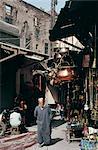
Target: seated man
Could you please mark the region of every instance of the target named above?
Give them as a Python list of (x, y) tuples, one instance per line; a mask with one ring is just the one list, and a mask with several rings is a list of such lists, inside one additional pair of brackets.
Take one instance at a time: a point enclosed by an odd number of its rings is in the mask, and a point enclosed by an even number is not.
[(10, 115), (10, 124), (12, 128), (12, 133), (14, 128), (17, 129), (17, 133), (19, 131), (19, 127), (21, 124), (21, 116), (19, 112), (18, 114), (18, 108), (14, 108), (14, 110)]

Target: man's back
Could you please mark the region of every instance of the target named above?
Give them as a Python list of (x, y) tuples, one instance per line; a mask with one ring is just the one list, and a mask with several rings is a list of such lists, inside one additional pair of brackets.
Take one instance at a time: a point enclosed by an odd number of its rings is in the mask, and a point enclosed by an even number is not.
[(20, 125), (21, 123), (21, 117), (20, 113), (14, 112), (10, 114), (10, 123), (12, 127), (16, 127)]

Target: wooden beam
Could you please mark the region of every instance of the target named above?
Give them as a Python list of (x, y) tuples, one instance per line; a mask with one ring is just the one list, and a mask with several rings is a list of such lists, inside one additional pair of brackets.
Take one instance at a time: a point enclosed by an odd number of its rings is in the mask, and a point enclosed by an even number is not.
[(8, 44), (1, 42), (0, 41), (0, 45), (11, 47), (11, 48), (16, 49), (22, 52), (26, 52), (28, 56), (29, 55), (33, 55), (40, 56), (45, 58), (49, 58), (49, 55), (44, 54), (35, 52), (32, 50), (31, 50), (17, 46), (9, 44)]
[(5, 50), (7, 50), (13, 52), (15, 53), (13, 54), (22, 54), (26, 55), (28, 53), (26, 52), (21, 51), (18, 49), (13, 48), (3, 45), (1, 45), (1, 48)]
[(17, 54), (13, 54), (5, 58), (2, 58), (0, 61), (0, 63), (8, 60), (9, 59), (13, 58), (13, 57), (17, 56)]
[(9, 50), (8, 51), (14, 52), (14, 54), (17, 54), (17, 49), (13, 49), (13, 48), (7, 46), (1, 45), (1, 48), (5, 50)]
[(68, 42), (67, 41), (59, 40), (60, 41), (73, 47), (83, 51), (83, 48), (81, 48)]

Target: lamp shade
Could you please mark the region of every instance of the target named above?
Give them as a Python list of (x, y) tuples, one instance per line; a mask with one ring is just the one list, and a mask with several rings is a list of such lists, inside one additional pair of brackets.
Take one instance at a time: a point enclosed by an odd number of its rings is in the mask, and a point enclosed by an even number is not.
[(74, 69), (69, 67), (70, 68), (66, 68), (59, 70), (58, 69), (57, 75), (54, 81), (56, 85), (57, 84), (60, 83), (64, 81), (70, 81), (74, 79)]
[(61, 54), (58, 53), (56, 56), (57, 59), (60, 59), (62, 57)]
[(65, 70), (61, 70), (58, 72), (58, 76), (61, 77), (65, 77), (69, 75), (69, 73), (67, 69), (63, 69)]

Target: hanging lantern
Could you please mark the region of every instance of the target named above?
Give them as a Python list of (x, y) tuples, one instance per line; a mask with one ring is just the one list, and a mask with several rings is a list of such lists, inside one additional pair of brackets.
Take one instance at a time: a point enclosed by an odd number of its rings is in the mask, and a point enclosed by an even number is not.
[(74, 76), (74, 71), (72, 67), (71, 69), (69, 65), (69, 68), (66, 68), (58, 71), (58, 75), (56, 76), (61, 77), (65, 77), (65, 78), (69, 76), (71, 77)]
[(75, 72), (74, 69), (75, 67), (74, 62), (72, 58), (69, 54), (68, 51), (70, 50), (67, 48), (63, 48), (58, 51), (60, 52), (55, 53), (54, 58), (54, 64), (55, 64), (54, 66), (52, 65), (53, 68), (51, 70), (49, 74), (48, 72), (48, 76), (52, 84), (54, 83), (55, 84), (61, 84), (67, 81), (69, 81), (73, 80), (75, 76)]
[(69, 75), (69, 73), (67, 69), (63, 69), (65, 70), (61, 70), (58, 72), (58, 76), (61, 77), (65, 77)]
[(74, 79), (74, 74), (75, 76), (74, 70), (72, 67), (71, 69), (69, 65), (69, 68), (62, 69), (57, 72), (57, 75), (54, 81), (55, 84), (60, 83), (64, 81), (70, 81)]

